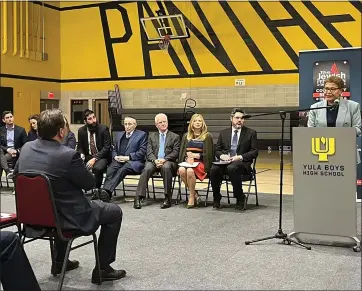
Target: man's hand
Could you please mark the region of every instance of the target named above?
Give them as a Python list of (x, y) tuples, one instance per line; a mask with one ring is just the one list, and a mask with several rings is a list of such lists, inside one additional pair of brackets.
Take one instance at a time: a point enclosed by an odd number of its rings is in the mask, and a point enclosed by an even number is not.
[(242, 161), (243, 159), (244, 158), (240, 155), (236, 156), (234, 156), (232, 157), (232, 161)]
[(16, 150), (12, 148), (8, 148), (7, 150), (8, 154), (13, 155), (11, 156), (16, 155), (17, 151)]
[(117, 162), (123, 163), (129, 161), (129, 156), (116, 156), (115, 159)]
[(92, 159), (88, 161), (86, 165), (87, 169), (92, 169), (96, 161), (95, 157), (94, 159), (93, 157)]
[(157, 159), (159, 160), (155, 160), (155, 164), (157, 168), (161, 168), (166, 161), (165, 159)]
[(223, 155), (220, 155), (220, 160), (224, 161), (228, 161), (231, 160), (230, 155), (225, 154), (221, 154)]

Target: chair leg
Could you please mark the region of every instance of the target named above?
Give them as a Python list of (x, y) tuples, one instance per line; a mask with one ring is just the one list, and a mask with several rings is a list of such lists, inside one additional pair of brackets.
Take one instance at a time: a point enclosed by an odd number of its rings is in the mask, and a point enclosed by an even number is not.
[(66, 251), (63, 264), (62, 269), (60, 276), (60, 281), (59, 281), (57, 290), (60, 291), (62, 288), (64, 280), (67, 267), (68, 263), (69, 256), (71, 248), (71, 246), (74, 240), (74, 238), (68, 242)]
[(176, 179), (176, 177), (174, 177), (173, 180), (171, 192), (171, 197), (170, 197), (172, 201), (172, 199), (175, 187)]
[(256, 206), (259, 206), (258, 197), (257, 185), (256, 181), (256, 177), (254, 177), (254, 184), (256, 199)]
[(228, 180), (226, 180), (226, 186), (227, 194), (228, 204), (230, 204), (230, 201), (229, 188)]
[(178, 186), (179, 184), (178, 190), (176, 202), (176, 205), (180, 204), (179, 203), (179, 198), (181, 202), (182, 199), (181, 194), (181, 179), (179, 175), (178, 177)]
[(126, 197), (125, 183), (125, 179), (123, 179), (122, 183), (123, 191), (123, 195), (125, 199)]
[(54, 277), (58, 276), (57, 275), (55, 265), (54, 247), (54, 238), (52, 237), (49, 238), (50, 250), (52, 265), (51, 272)]
[(249, 182), (248, 189), (245, 202), (245, 207), (247, 205), (250, 193), (251, 192), (252, 180)]
[(206, 196), (205, 201), (205, 207), (207, 207), (208, 198), (210, 189), (211, 181), (209, 177), (208, 183)]
[(151, 176), (152, 181), (152, 185), (153, 193), (154, 200), (156, 200), (156, 195), (154, 182), (154, 178), (152, 177)]
[(100, 285), (102, 284), (101, 272), (100, 263), (98, 247), (97, 237), (96, 234), (92, 234), (93, 238), (94, 247), (95, 257), (96, 265), (98, 276), (98, 280), (97, 284)]

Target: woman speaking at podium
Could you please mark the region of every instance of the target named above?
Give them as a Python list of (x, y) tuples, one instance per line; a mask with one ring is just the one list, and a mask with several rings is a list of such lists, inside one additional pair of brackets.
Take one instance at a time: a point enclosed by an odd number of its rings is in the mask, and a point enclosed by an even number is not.
[[(308, 118), (308, 127), (354, 127), (356, 130), (356, 135), (361, 136), (361, 122), (360, 103), (350, 100), (346, 100), (341, 96), (344, 89), (344, 81), (340, 77), (332, 76), (325, 81), (324, 90), (324, 100), (316, 103), (311, 106), (311, 108), (317, 108), (330, 106), (330, 108), (317, 110), (310, 110)], [(357, 154), (358, 163), (360, 162), (359, 155)]]

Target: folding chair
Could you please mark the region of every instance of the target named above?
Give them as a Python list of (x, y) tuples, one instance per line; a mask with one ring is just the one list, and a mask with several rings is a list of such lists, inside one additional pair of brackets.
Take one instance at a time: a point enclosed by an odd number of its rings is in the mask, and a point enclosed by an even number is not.
[[(251, 194), (251, 187), (255, 187), (255, 191), (254, 195), (256, 196), (256, 206), (258, 206), (259, 205), (258, 200), (257, 184), (256, 177), (256, 159), (254, 159), (252, 164), (251, 167), (251, 172), (245, 173), (242, 175), (243, 181), (242, 185), (244, 186), (248, 186), (248, 190), (246, 194), (245, 205), (246, 207), (248, 202), (249, 196)], [(230, 204), (230, 191), (231, 193), (233, 192), (229, 190), (229, 183), (231, 183), (229, 178), (228, 175), (223, 175), (223, 180), (225, 181), (226, 187), (227, 196), (226, 196), (228, 200), (228, 204)]]
[[(72, 244), (75, 239), (89, 235), (73, 230), (61, 229), (58, 215), (55, 204), (53, 193), (49, 179), (46, 175), (35, 173), (19, 173), (16, 177), (16, 204), (18, 223), (24, 225), (21, 231), (23, 244), (39, 239), (49, 240), (51, 252), (52, 266), (55, 266), (55, 261), (53, 249), (54, 239), (57, 235), (62, 241), (67, 242), (67, 247), (58, 287), (58, 291), (62, 289), (70, 252), (73, 250), (91, 243), (93, 243), (95, 252), (96, 266), (98, 270), (98, 284), (101, 285), (101, 276), (97, 240), (95, 232), (91, 234), (93, 239), (72, 248)], [(26, 236), (25, 225), (32, 228), (44, 230), (39, 236), (25, 241)], [(53, 277), (57, 276), (55, 268), (52, 268)]]

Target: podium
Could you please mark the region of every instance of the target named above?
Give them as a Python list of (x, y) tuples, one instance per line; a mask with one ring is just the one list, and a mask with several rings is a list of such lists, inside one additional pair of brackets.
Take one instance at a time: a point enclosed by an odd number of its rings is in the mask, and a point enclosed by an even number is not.
[(354, 128), (312, 128), (298, 127), (293, 129), (293, 154), (294, 226), (294, 231), (288, 236), (293, 236), (300, 241), (314, 244), (335, 245), (354, 245), (353, 249), (360, 252), (360, 242), (357, 237), (357, 222), (356, 183), (357, 167), (356, 132)]

